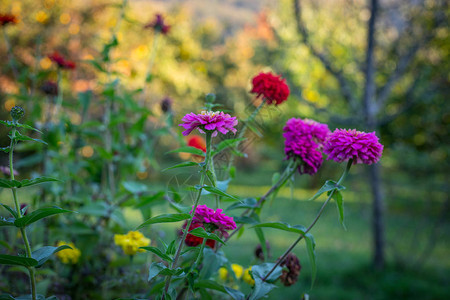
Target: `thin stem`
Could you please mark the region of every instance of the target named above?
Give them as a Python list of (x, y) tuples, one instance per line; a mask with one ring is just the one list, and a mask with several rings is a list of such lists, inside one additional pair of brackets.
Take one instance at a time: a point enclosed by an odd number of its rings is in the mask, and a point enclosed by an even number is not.
[[(10, 175), (10, 179), (14, 181), (13, 155), (14, 150), (15, 142), (16, 127), (12, 127), (11, 135), (10, 150), (9, 155)], [(36, 300), (36, 283), (34, 271), (34, 267), (28, 267), (29, 272), (30, 276), (30, 280), (32, 299)], [(20, 228), (21, 233), (24, 243), (27, 257), (31, 258), (32, 254), (30, 244), (26, 232), (26, 228)], [(17, 196), (17, 192), (15, 187), (11, 188), (14, 202), (18, 217), (18, 219), (22, 217), (19, 201)], [(14, 123), (17, 121), (13, 121)]]
[[(277, 262), (274, 267), (270, 270), (262, 280), (266, 282), (267, 279), (279, 265), (283, 262), (286, 257), (294, 248), (300, 241), (313, 227), (317, 222), (324, 210), (329, 201), (331, 200), (334, 194), (335, 190), (336, 189), (333, 189), (324, 203), (318, 213), (316, 217), (310, 225), (305, 231), (303, 235), (302, 233), (299, 238), (293, 243), (277, 261)], [(353, 160), (354, 159), (350, 159), (347, 164), (346, 168), (343, 173), (336, 185), (337, 185), (341, 184), (347, 175), (351, 167)]]
[[(174, 258), (172, 263), (170, 267), (173, 269), (176, 267), (179, 258), (184, 245), (185, 240), (188, 233), (193, 220), (194, 215), (199, 202), (206, 175), (207, 166), (208, 166), (211, 155), (211, 133), (207, 131), (206, 136), (206, 154), (203, 168), (201, 174), (200, 183), (200, 187), (197, 194), (192, 211), (191, 210), (191, 215), (187, 223)], [(172, 275), (167, 275), (166, 282), (164, 290), (163, 300), (169, 289), (171, 281)]]
[(145, 103), (145, 95), (147, 86), (150, 81), (150, 76), (152, 76), (152, 72), (156, 56), (157, 49), (159, 40), (161, 35), (159, 31), (156, 31), (154, 37), (152, 45), (152, 51), (149, 62), (145, 78), (144, 86), (142, 90), (142, 94), (143, 96), (142, 101), (142, 105), (146, 104)]
[(202, 257), (203, 252), (207, 239), (205, 238), (204, 237), (202, 243), (200, 247), (199, 253), (195, 262), (192, 268), (192, 270), (194, 270), (198, 264), (199, 264)]
[[(260, 104), (244, 122), (244, 123), (243, 127), (240, 130), (240, 132), (237, 138), (239, 139), (243, 137), (247, 129), (249, 123), (252, 122), (265, 103), (266, 102), (264, 98), (263, 98), (261, 103)], [(234, 161), (235, 156), (233, 155), (232, 155), (228, 164), (227, 171), (228, 169), (228, 174)], [(235, 147), (234, 150), (237, 150), (240, 144), (240, 142), (238, 142)]]
[(60, 68), (58, 66), (57, 77), (57, 87), (58, 93), (56, 99), (56, 103), (54, 111), (53, 120), (51, 121), (54, 121), (54, 117), (55, 118), (59, 117), (60, 110), (62, 106), (63, 98), (62, 88), (61, 86), (62, 76), (62, 72)]

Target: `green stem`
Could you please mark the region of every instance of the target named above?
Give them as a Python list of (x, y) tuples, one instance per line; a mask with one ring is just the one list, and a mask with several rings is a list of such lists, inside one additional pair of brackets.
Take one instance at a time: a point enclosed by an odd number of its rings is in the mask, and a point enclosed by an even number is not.
[(145, 78), (144, 86), (142, 90), (142, 94), (143, 96), (142, 101), (142, 105), (144, 105), (145, 99), (145, 95), (147, 86), (150, 81), (150, 78), (149, 78), (152, 74), (152, 72), (156, 56), (157, 48), (161, 33), (157, 31), (156, 30), (153, 41), (152, 46), (151, 54), (147, 70)]
[[(14, 181), (13, 155), (14, 150), (15, 142), (16, 127), (13, 127), (11, 133), (11, 139), (9, 156), (10, 174), (10, 179)], [(34, 267), (28, 267), (29, 272), (30, 276), (30, 282), (31, 288), (32, 300), (36, 300), (36, 282), (35, 278)], [(21, 233), (24, 243), (26, 249), (26, 253), (27, 257), (31, 258), (32, 254), (30, 245), (25, 228), (20, 228)], [(15, 186), (10, 190), (12, 190), (13, 198), (17, 213), (19, 219), (22, 217), (19, 201), (17, 196), (17, 192)]]
[[(172, 269), (176, 268), (180, 255), (184, 245), (184, 242), (188, 233), (193, 220), (194, 215), (200, 199), (203, 186), (205, 181), (206, 175), (207, 166), (209, 165), (209, 161), (211, 157), (211, 141), (212, 137), (210, 132), (206, 132), (206, 154), (204, 163), (201, 174), (200, 183), (200, 187), (198, 191), (190, 217), (183, 232), (183, 235), (181, 239), (175, 255), (172, 263), (170, 267)], [(172, 277), (171, 275), (167, 275), (166, 282), (164, 290), (163, 300), (169, 289)]]
[[(261, 103), (244, 122), (244, 124), (242, 128), (241, 127), (240, 132), (237, 138), (239, 139), (243, 137), (248, 127), (248, 124), (253, 121), (256, 116), (261, 109), (264, 105), (266, 101), (265, 100), (264, 98), (263, 98)], [(233, 155), (232, 155), (228, 164), (227, 171), (228, 174), (234, 161), (235, 156)], [(238, 150), (238, 148), (240, 144), (240, 142), (238, 142), (235, 147), (234, 150)]]
[(54, 118), (58, 118), (59, 116), (62, 105), (63, 99), (63, 94), (61, 85), (62, 77), (62, 73), (60, 68), (58, 68), (57, 75), (57, 87), (58, 91), (56, 103), (54, 111), (53, 120), (51, 121), (55, 121)]
[(199, 264), (202, 257), (203, 252), (207, 239), (205, 238), (204, 237), (202, 243), (200, 247), (199, 253), (195, 262), (192, 268), (193, 271), (198, 265)]
[[(300, 241), (313, 227), (315, 225), (322, 214), (326, 206), (331, 199), (335, 191), (335, 189), (333, 189), (324, 203), (318, 213), (316, 217), (310, 225), (305, 231), (303, 235), (302, 233), (297, 240), (293, 243), (277, 261), (277, 262), (274, 266), (267, 274), (267, 275), (261, 280), (266, 281), (267, 279), (279, 265), (283, 262), (286, 257), (294, 248)], [(347, 164), (346, 168), (343, 173), (336, 185), (337, 185), (341, 184), (348, 174), (352, 164), (353, 160), (354, 159), (350, 159)]]

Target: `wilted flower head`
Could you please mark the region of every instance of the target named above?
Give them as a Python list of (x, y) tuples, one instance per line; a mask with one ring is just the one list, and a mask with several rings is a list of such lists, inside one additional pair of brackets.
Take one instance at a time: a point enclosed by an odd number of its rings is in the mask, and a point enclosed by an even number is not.
[(78, 261), (81, 255), (81, 251), (71, 242), (68, 243), (63, 241), (59, 241), (57, 245), (57, 247), (61, 246), (66, 245), (72, 248), (73, 249), (65, 249), (60, 251), (55, 254), (61, 261), (64, 264), (76, 264)]
[(163, 16), (160, 14), (156, 14), (155, 17), (155, 19), (151, 22), (145, 25), (144, 28), (153, 28), (154, 30), (159, 32), (165, 35), (170, 31), (170, 25), (167, 25), (164, 20)]
[(218, 132), (225, 134), (230, 131), (236, 134), (236, 130), (234, 127), (238, 122), (236, 117), (231, 117), (230, 115), (220, 111), (215, 112), (211, 111), (202, 111), (200, 114), (190, 113), (186, 115), (182, 118), (183, 123), (179, 125), (186, 129), (183, 133), (184, 137), (185, 136), (189, 135), (194, 129), (198, 129), (202, 134), (206, 131), (212, 132), (212, 137), (217, 136)]
[(299, 260), (295, 254), (291, 253), (286, 256), (286, 257), (280, 265), (281, 266), (287, 268), (282, 270), (282, 274), (280, 277), (281, 283), (282, 281), (285, 286), (290, 286), (297, 282), (299, 274), (302, 268)]
[(330, 131), (329, 131), (328, 126), (309, 119), (301, 119), (293, 118), (288, 120), (283, 130), (284, 131), (283, 136), (285, 139), (285, 153), (287, 159), (294, 158), (300, 159), (300, 163), (298, 167), (299, 174), (308, 174), (312, 175), (316, 173), (322, 164), (323, 159), (321, 151), (324, 143)]
[(57, 64), (59, 68), (64, 69), (75, 69), (75, 64), (73, 61), (67, 60), (58, 52), (56, 51), (47, 57), (49, 58), (49, 59)]
[[(191, 247), (195, 247), (203, 243), (203, 238), (199, 237), (193, 235), (188, 233), (185, 240), (185, 244)], [(192, 222), (189, 228), (189, 232), (190, 231), (196, 228), (200, 227), (204, 228), (203, 224), (199, 223), (196, 223)], [(216, 243), (216, 241), (214, 240), (208, 239), (205, 244), (205, 245), (211, 247), (209, 248), (214, 248)], [(183, 226), (183, 230), (187, 225), (187, 220)], [(183, 233), (180, 229), (179, 233), (180, 237)]]
[(223, 236), (227, 237), (228, 235), (227, 230), (231, 230), (236, 229), (236, 224), (233, 219), (233, 217), (229, 217), (222, 213), (222, 209), (217, 209), (215, 212), (213, 209), (209, 208), (205, 205), (199, 205), (196, 209), (193, 219), (193, 223), (198, 223), (202, 224), (209, 229), (210, 232), (219, 231)]
[(172, 110), (172, 106), (173, 100), (167, 97), (160, 102), (160, 104), (161, 110), (165, 113), (167, 113), (171, 111)]
[(18, 20), (16, 16), (12, 14), (0, 14), (0, 26), (5, 26), (11, 24), (17, 24), (18, 22)]
[(256, 76), (252, 79), (252, 84), (253, 86), (250, 92), (257, 94), (257, 97), (263, 96), (266, 100), (268, 104), (276, 103), (274, 105), (278, 105), (286, 101), (290, 93), (289, 86), (285, 83), (285, 79), (282, 79), (280, 75), (275, 75), (270, 72), (265, 73), (261, 73)]
[(324, 145), (324, 153), (328, 155), (328, 160), (332, 159), (338, 162), (348, 161), (349, 159), (353, 159), (353, 164), (363, 163), (368, 165), (378, 162), (382, 155), (383, 147), (374, 132), (369, 133), (358, 131), (354, 129), (349, 130), (347, 129), (336, 129), (328, 138)]
[(40, 90), (44, 93), (51, 96), (57, 96), (58, 94), (58, 84), (52, 81), (46, 81), (41, 85)]
[(145, 250), (138, 248), (141, 247), (147, 246), (151, 243), (150, 239), (146, 238), (141, 232), (137, 231), (129, 231), (127, 234), (123, 235), (119, 234), (115, 234), (114, 236), (114, 240), (115, 244), (122, 247), (122, 249), (126, 255), (134, 255), (138, 252), (144, 252)]

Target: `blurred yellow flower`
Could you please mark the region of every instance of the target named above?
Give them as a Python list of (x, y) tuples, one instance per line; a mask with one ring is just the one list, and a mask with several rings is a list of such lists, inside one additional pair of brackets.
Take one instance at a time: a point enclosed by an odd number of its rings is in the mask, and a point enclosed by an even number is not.
[(35, 17), (36, 21), (42, 24), (46, 24), (47, 23), (49, 19), (49, 15), (44, 11), (41, 10), (37, 12)]
[(253, 267), (251, 267), (247, 268), (244, 272), (243, 277), (242, 276), (243, 281), (250, 285), (254, 285), (255, 283), (255, 282), (251, 275), (250, 276), (250, 272), (252, 268)]
[(222, 281), (226, 281), (228, 276), (228, 270), (226, 268), (222, 267), (221, 267), (218, 272), (219, 276), (219, 277)]
[(82, 147), (80, 152), (83, 157), (88, 158), (92, 157), (94, 153), (94, 148), (93, 150), (92, 146), (87, 145), (83, 147)]
[(80, 30), (80, 26), (77, 24), (72, 24), (70, 25), (68, 30), (70, 34), (74, 35), (78, 34)]
[(14, 99), (9, 99), (5, 101), (4, 106), (7, 111), (11, 111), (12, 107), (16, 106), (16, 103)]
[(40, 60), (40, 64), (41, 68), (45, 70), (50, 68), (52, 65), (52, 61), (47, 57), (45, 57)]
[(128, 233), (124, 235), (118, 234), (114, 235), (114, 241), (116, 245), (121, 246), (123, 250), (126, 255), (134, 255), (138, 252), (142, 252), (146, 251), (138, 248), (141, 247), (147, 246), (150, 244), (151, 240), (145, 237), (141, 232), (135, 231), (129, 231)]
[(72, 242), (67, 243), (63, 241), (59, 241), (57, 245), (58, 247), (61, 246), (66, 245), (71, 247), (73, 249), (65, 249), (60, 251), (55, 254), (61, 261), (64, 264), (76, 264), (78, 261), (81, 255), (81, 251), (77, 248), (75, 246)]
[[(232, 264), (231, 267), (237, 279), (239, 280), (242, 276), (244, 272), (244, 268), (240, 265), (238, 264)], [(219, 277), (222, 281), (226, 281), (230, 279), (228, 275), (228, 271), (225, 267), (221, 267), (218, 272), (219, 273)]]
[(61, 17), (59, 18), (61, 23), (64, 24), (68, 24), (71, 20), (71, 16), (67, 13), (63, 13), (59, 16)]

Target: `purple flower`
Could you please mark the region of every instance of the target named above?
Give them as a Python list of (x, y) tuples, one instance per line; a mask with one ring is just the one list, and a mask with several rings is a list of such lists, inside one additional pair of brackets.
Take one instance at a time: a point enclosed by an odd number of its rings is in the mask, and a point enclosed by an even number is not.
[(155, 17), (154, 21), (151, 22), (145, 25), (144, 28), (152, 28), (157, 31), (164, 35), (168, 34), (168, 33), (170, 30), (171, 26), (166, 24), (164, 19), (162, 15), (160, 14), (156, 14)]
[(236, 229), (236, 224), (233, 219), (233, 217), (229, 217), (222, 213), (222, 209), (217, 209), (215, 212), (213, 209), (209, 208), (205, 205), (199, 205), (196, 209), (193, 220), (193, 224), (202, 224), (205, 228), (210, 229), (211, 233), (217, 230), (224, 236), (227, 237), (228, 235), (227, 230), (231, 230)]
[(222, 112), (202, 111), (201, 114), (190, 113), (184, 116), (181, 120), (185, 123), (179, 125), (186, 129), (183, 133), (184, 137), (185, 136), (189, 135), (194, 129), (198, 129), (202, 134), (206, 131), (212, 132), (212, 137), (217, 136), (218, 132), (225, 134), (229, 131), (236, 133), (234, 126), (236, 126), (238, 122), (236, 118)]
[(383, 145), (379, 143), (378, 138), (374, 132), (369, 133), (358, 131), (354, 129), (336, 129), (329, 137), (324, 145), (324, 153), (328, 155), (328, 160), (332, 159), (337, 162), (341, 162), (353, 159), (355, 164), (362, 163), (370, 165), (377, 162), (382, 157)]
[(292, 118), (293, 119), (288, 120), (283, 130), (284, 131), (283, 136), (285, 139), (285, 149), (286, 159), (295, 158), (300, 158), (300, 164), (298, 167), (299, 174), (308, 174), (312, 175), (316, 173), (322, 164), (323, 159), (321, 151), (325, 140), (330, 132), (326, 124), (322, 124), (312, 120)]

